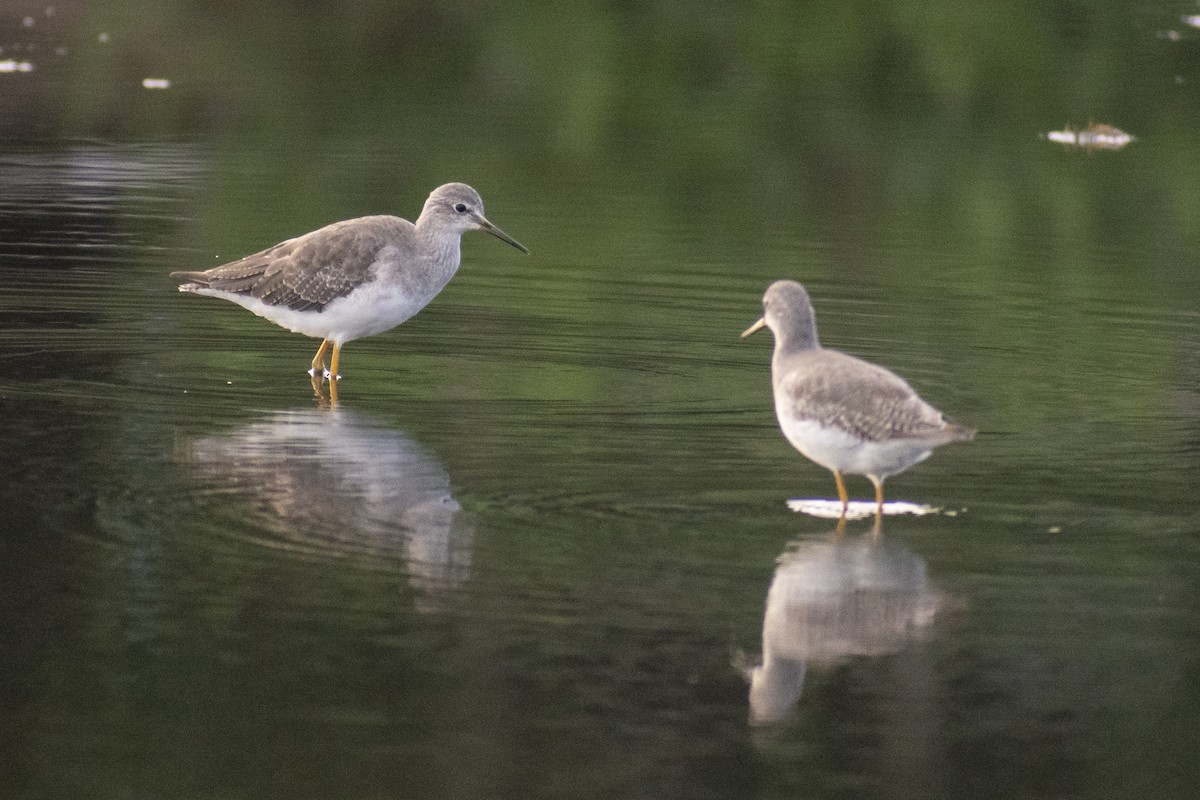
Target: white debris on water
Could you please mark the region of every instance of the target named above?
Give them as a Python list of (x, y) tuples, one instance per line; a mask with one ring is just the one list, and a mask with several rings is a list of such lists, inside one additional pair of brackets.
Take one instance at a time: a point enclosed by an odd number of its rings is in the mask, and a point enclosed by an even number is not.
[(171, 84), (170, 80), (165, 78), (152, 78), (148, 77), (143, 79), (142, 86), (147, 89), (155, 89), (160, 90), (170, 88)]
[[(788, 507), (795, 512), (826, 519), (839, 519), (843, 514), (842, 505), (839, 500), (825, 499), (792, 499), (787, 501)], [(888, 501), (883, 504), (883, 512), (885, 516), (905, 514), (919, 516), (941, 513), (942, 508), (904, 501)], [(876, 511), (876, 503), (869, 501), (850, 501), (845, 513), (846, 519), (851, 520), (873, 517)]]
[(1087, 127), (1077, 130), (1069, 126), (1060, 131), (1051, 131), (1044, 134), (1044, 138), (1068, 147), (1084, 149), (1090, 152), (1098, 150), (1117, 151), (1135, 141), (1135, 137), (1112, 125), (1096, 123), (1091, 123)]
[(14, 59), (8, 59), (4, 60), (0, 60), (0, 73), (14, 73), (19, 72), (26, 73), (34, 71), (35, 67), (31, 62), (25, 61), (17, 61)]

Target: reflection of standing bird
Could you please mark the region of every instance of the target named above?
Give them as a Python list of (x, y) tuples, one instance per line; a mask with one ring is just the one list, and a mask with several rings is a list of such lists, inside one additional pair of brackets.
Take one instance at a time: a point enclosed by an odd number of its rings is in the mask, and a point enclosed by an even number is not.
[(461, 234), (480, 228), (525, 252), (529, 251), (486, 219), (481, 198), (473, 188), (461, 183), (450, 183), (433, 190), (415, 224), (399, 217), (379, 215), (338, 222), (230, 263), (202, 272), (175, 272), (170, 275), (184, 281), (179, 290), (227, 299), (293, 332), (323, 340), (311, 364), (314, 375), (323, 372), (325, 352), (333, 345), (329, 373), (336, 380), (341, 346), (347, 342), (381, 333), (406, 321), (430, 302), (452, 278), (460, 263)]
[(819, 345), (813, 307), (805, 288), (794, 281), (782, 280), (770, 285), (763, 296), (764, 316), (742, 334), (743, 338), (766, 326), (775, 336), (772, 374), (776, 415), (786, 439), (806, 457), (833, 472), (844, 515), (849, 503), (842, 475), (864, 474), (875, 484), (877, 515), (882, 513), (884, 480), (927, 458), (935, 447), (954, 441), (972, 439), (976, 430), (951, 420), (920, 398), (904, 380), (881, 367)]
[(402, 561), (422, 608), (434, 608), (445, 593), (458, 587), (469, 577), (474, 523), (452, 494), (450, 476), (440, 461), (405, 433), (366, 416), (342, 409), (326, 412), (315, 410), (277, 411), (250, 425), (184, 442), (178, 457), (207, 484), (239, 506), (246, 532), (299, 556), (350, 557), (393, 571), (396, 560)]
[(750, 707), (752, 720), (759, 723), (777, 722), (790, 714), (801, 696), (808, 665), (834, 665), (852, 657), (876, 657), (898, 652), (911, 642), (927, 635), (944, 601), (929, 582), (924, 560), (904, 547), (874, 538), (849, 539), (837, 535), (828, 540), (799, 542), (779, 557), (764, 609), (761, 664), (745, 670), (750, 681)]

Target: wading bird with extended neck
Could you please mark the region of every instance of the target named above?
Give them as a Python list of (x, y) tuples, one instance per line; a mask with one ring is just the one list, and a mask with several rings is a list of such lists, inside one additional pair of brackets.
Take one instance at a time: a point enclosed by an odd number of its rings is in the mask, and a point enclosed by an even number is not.
[[(323, 340), (310, 365), (313, 376), (329, 376), (331, 395), (335, 397), (341, 347), (348, 342), (381, 333), (402, 324), (428, 304), (448, 283), (460, 266), (462, 233), (482, 229), (527, 254), (528, 250), (485, 218), (482, 199), (474, 189), (464, 183), (447, 183), (431, 192), (416, 223), (390, 215), (367, 216), (335, 223), (237, 260), (205, 271), (172, 272), (171, 276), (183, 281), (178, 290), (228, 300), (288, 330)], [(329, 370), (325, 370), (325, 354), (332, 348)]]

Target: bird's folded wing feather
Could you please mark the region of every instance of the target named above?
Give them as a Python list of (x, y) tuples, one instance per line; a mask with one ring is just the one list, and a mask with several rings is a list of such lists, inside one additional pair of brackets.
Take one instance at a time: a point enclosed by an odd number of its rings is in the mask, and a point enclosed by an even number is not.
[(203, 272), (179, 272), (172, 275), (200, 286), (238, 294), (248, 294), (273, 305), (284, 306), (297, 310), (320, 310), (337, 298), (345, 296), (358, 286), (372, 279), (371, 267), (395, 224), (412, 225), (398, 218), (379, 217), (358, 219), (332, 225), (309, 234), (282, 242), (265, 250)]
[[(947, 421), (941, 412), (920, 398), (904, 380), (881, 367), (838, 353), (836, 360), (824, 362), (825, 369), (793, 372), (784, 381), (796, 418), (814, 420), (837, 427), (865, 440), (872, 441), (911, 437), (918, 438), (936, 435), (946, 429)], [(824, 350), (827, 355), (837, 351)]]

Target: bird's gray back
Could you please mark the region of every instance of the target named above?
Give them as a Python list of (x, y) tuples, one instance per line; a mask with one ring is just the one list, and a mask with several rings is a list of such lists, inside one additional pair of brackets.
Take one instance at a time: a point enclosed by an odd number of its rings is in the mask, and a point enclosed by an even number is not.
[(920, 398), (904, 380), (884, 368), (834, 350), (819, 348), (786, 355), (772, 366), (778, 401), (786, 402), (795, 418), (810, 420), (838, 428), (867, 441), (880, 441), (899, 438), (926, 438), (946, 432), (947, 422), (941, 412)]
[(379, 215), (338, 222), (299, 237), (282, 242), (265, 250), (203, 272), (180, 272), (172, 275), (190, 282), (194, 286), (253, 296), (270, 304), (300, 310), (320, 310), (333, 301), (348, 294), (357, 287), (374, 279), (377, 275), (372, 269), (381, 251), (389, 247), (388, 260), (393, 266), (414, 259), (416, 230), (413, 224), (399, 217)]

